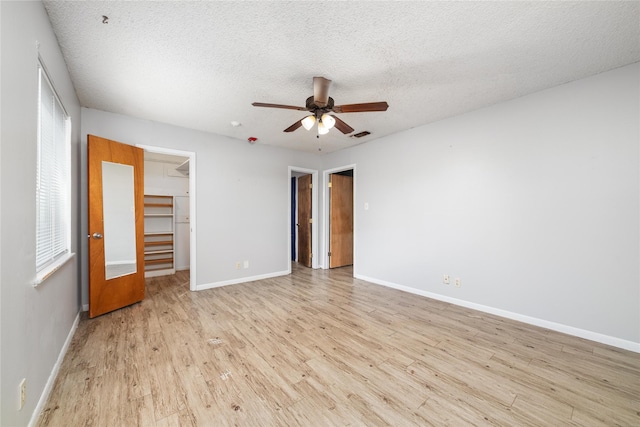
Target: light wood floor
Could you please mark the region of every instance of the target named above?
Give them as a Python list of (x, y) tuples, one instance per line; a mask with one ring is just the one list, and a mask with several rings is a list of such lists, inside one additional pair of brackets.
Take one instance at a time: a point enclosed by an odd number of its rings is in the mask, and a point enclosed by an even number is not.
[(147, 279), (147, 297), (142, 303), (91, 320), (82, 318), (40, 421), (39, 426), (343, 426), (413, 425), (592, 426), (640, 426), (640, 355), (607, 346), (353, 279), (351, 268), (326, 271), (295, 267), (290, 276), (190, 293), (187, 273)]

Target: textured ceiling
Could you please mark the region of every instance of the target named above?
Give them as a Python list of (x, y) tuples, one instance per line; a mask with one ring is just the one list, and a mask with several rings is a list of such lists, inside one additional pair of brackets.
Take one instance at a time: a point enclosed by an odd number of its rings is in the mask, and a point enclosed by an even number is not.
[[(244, 143), (253, 135), (260, 143), (300, 150), (329, 152), (639, 61), (640, 57), (640, 2), (288, 2), (270, 1), (250, 2), (44, 1), (82, 106), (230, 136)], [(252, 107), (253, 101), (303, 106), (306, 98), (312, 95), (312, 76), (323, 76), (334, 81), (329, 92), (337, 104), (388, 101), (388, 111), (339, 115), (358, 132), (368, 130), (372, 135), (357, 140), (335, 130), (317, 139), (314, 131), (281, 132), (305, 115), (301, 111)], [(238, 128), (230, 125), (231, 120), (243, 123)]]

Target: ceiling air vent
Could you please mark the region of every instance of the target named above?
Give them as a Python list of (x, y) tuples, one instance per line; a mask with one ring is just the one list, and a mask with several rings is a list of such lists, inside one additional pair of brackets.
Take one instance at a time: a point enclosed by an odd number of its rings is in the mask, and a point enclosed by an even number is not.
[(361, 132), (351, 135), (352, 138), (361, 138), (365, 136), (370, 135), (370, 132), (368, 131), (364, 131), (362, 132)]

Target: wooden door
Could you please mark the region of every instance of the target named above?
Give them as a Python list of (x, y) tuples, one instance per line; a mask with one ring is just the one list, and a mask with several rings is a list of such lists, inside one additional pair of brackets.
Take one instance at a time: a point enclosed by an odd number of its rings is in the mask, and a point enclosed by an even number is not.
[(330, 174), (330, 181), (329, 197), (330, 221), (329, 232), (330, 236), (329, 259), (329, 267), (333, 268), (345, 266), (353, 264), (353, 177), (336, 174)]
[[(140, 301), (144, 298), (144, 157), (142, 149), (91, 135), (88, 135), (88, 152), (89, 252), (89, 317), (95, 317)], [(117, 261), (110, 263), (105, 262), (105, 241), (109, 243), (107, 254), (113, 253), (112, 247), (120, 245), (120, 240), (130, 240), (130, 245), (123, 250), (132, 253), (130, 263), (126, 270), (117, 271), (127, 262)], [(123, 205), (126, 218), (122, 220), (111, 211), (115, 205)], [(119, 192), (114, 186), (116, 181), (124, 181), (123, 186), (134, 186)], [(124, 173), (123, 180), (106, 174), (106, 170)], [(105, 193), (110, 198), (104, 203)], [(105, 217), (110, 220), (105, 225)], [(124, 226), (130, 223), (131, 227)]]
[(297, 195), (298, 213), (298, 262), (307, 267), (312, 267), (312, 237), (311, 233), (312, 225), (312, 175), (308, 174), (298, 178), (298, 191)]

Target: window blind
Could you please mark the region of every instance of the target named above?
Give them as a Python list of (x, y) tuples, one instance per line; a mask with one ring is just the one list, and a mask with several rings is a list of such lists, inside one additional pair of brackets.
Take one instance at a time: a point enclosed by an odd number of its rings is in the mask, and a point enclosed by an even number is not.
[(70, 192), (69, 169), (70, 121), (47, 76), (44, 68), (39, 66), (39, 94), (36, 193), (36, 271), (39, 272), (69, 252), (69, 234), (70, 212), (68, 205)]

